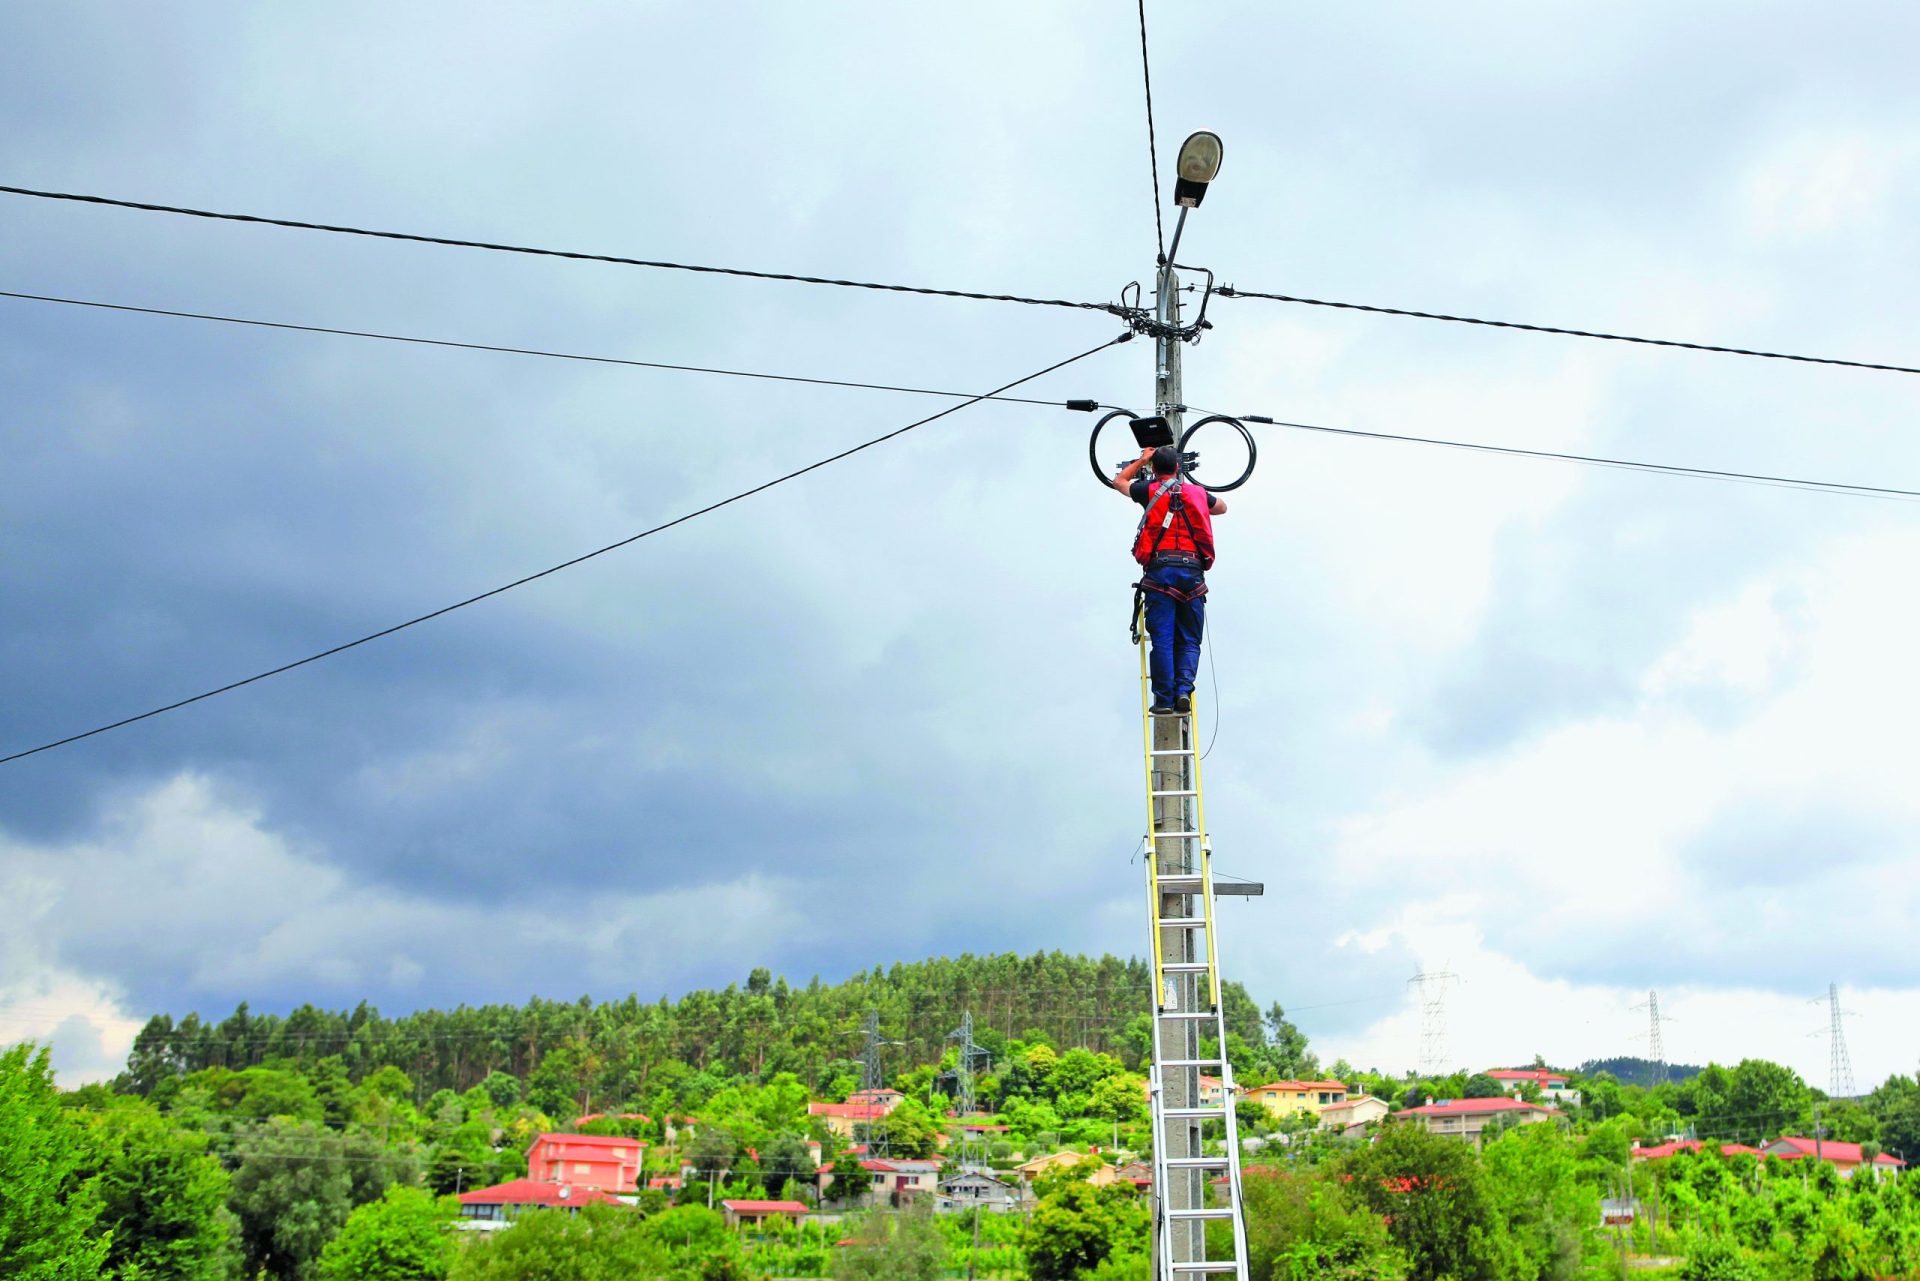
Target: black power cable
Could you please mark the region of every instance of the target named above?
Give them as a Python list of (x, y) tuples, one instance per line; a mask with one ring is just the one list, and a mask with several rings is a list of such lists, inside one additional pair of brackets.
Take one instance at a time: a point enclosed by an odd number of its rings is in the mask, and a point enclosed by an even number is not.
[(744, 278), (1053, 307), (1092, 310), (1124, 315), (1124, 309), (1108, 304), (830, 278), (738, 268), (708, 266), (579, 251), (567, 251), (415, 233), (389, 231), (266, 216), (223, 212), (92, 195), (0, 185), (0, 193), (223, 221), (249, 223), (398, 241)]
[(1269, 300), (1302, 305), (1532, 332), (1715, 353), (1906, 374), (1920, 374), (1920, 367), (1787, 353), (1704, 343), (1524, 323), (1398, 308), (1343, 302), (1238, 289), (1223, 285), (1214, 291), (1221, 297)]
[(1536, 458), (1684, 477), (1774, 486), (1847, 496), (1910, 501), (1920, 498), (1920, 490), (1826, 481), (1569, 453), (1285, 421), (1263, 415), (1237, 415), (1241, 421), (1340, 436), (1420, 444), (1509, 456)]
[(1156, 228), (1157, 262), (1165, 263), (1166, 250), (1161, 209), (1161, 197), (1157, 165), (1157, 146), (1151, 86), (1145, 6), (1145, 0), (1138, 0), (1138, 10), (1145, 104), (1149, 138), (1150, 167), (1152, 176), (1154, 218)]
[(207, 691), (90, 729), (1, 757), (2, 765), (169, 712), (338, 654), (506, 592), (678, 526), (886, 442), (995, 395), (1038, 378), (1131, 339), (1129, 332), (1047, 367), (834, 454), (630, 536), (523, 577), (358, 638)]
[[(406, 335), (259, 319), (1, 290), (0, 297), (152, 316), (188, 319), (295, 332), (311, 333), (600, 364), (922, 395), (966, 399), (972, 394), (923, 388), (690, 365)], [(987, 394), (977, 399), (1058, 407), (1064, 402), (1033, 398)], [(1090, 402), (1076, 401), (1066, 407), (1077, 408)]]

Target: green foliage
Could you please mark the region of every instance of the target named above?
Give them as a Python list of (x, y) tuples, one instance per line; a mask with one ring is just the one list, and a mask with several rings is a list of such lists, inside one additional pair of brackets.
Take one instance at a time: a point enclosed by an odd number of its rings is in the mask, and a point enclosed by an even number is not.
[(1472, 1147), (1456, 1139), (1430, 1134), (1423, 1126), (1402, 1123), (1388, 1126), (1373, 1144), (1357, 1150), (1342, 1162), (1339, 1172), (1351, 1176), (1354, 1193), (1376, 1214), (1390, 1216), (1392, 1240), (1405, 1254), (1411, 1281), (1502, 1281), (1512, 1273), (1511, 1248), (1484, 1171)]
[(413, 1188), (391, 1187), (379, 1199), (356, 1208), (320, 1255), (317, 1273), (318, 1281), (444, 1281), (455, 1254), (451, 1226), (458, 1204), (451, 1198), (437, 1200), (426, 1192)]
[(1066, 1281), (1098, 1267), (1113, 1255), (1145, 1255), (1148, 1250), (1148, 1211), (1129, 1188), (1113, 1185), (1097, 1189), (1082, 1180), (1065, 1181), (1041, 1198), (1026, 1227), (1023, 1240), (1033, 1281)]
[(776, 1136), (760, 1148), (763, 1185), (768, 1196), (778, 1199), (789, 1182), (812, 1185), (818, 1175), (810, 1150), (799, 1133), (787, 1132)]
[(208, 1154), (205, 1134), (181, 1130), (143, 1103), (91, 1115), (88, 1173), (100, 1213), (96, 1229), (111, 1242), (105, 1263), (109, 1275), (143, 1281), (216, 1281), (224, 1276), (228, 1258), (229, 1218), (225, 1211), (230, 1179), (217, 1160)]
[(892, 1155), (904, 1158), (925, 1158), (933, 1155), (943, 1128), (940, 1122), (926, 1106), (912, 1097), (903, 1100), (886, 1115), (871, 1123), (870, 1130), (876, 1142), (884, 1142)]
[[(1249, 1174), (1244, 1180), (1244, 1201), (1247, 1224), (1249, 1274), (1256, 1281), (1321, 1281), (1327, 1277), (1344, 1281), (1397, 1281), (1406, 1276), (1406, 1260), (1390, 1240), (1385, 1222), (1352, 1191), (1351, 1186), (1329, 1171), (1311, 1170), (1301, 1173)], [(1210, 1231), (1210, 1237), (1227, 1235)]]
[(620, 1207), (588, 1205), (575, 1214), (550, 1211), (525, 1213), (508, 1229), (490, 1235), (491, 1239), (472, 1243), (458, 1253), (449, 1275), (450, 1281), (631, 1281), (635, 1278), (656, 1278), (675, 1274), (669, 1251), (658, 1241), (645, 1220)]
[(932, 1281), (941, 1276), (948, 1257), (949, 1243), (940, 1225), (926, 1209), (917, 1209), (895, 1212), (876, 1210), (855, 1217), (847, 1223), (845, 1238), (855, 1244), (835, 1248), (829, 1260), (829, 1276), (836, 1281)]
[(246, 1152), (232, 1178), (230, 1206), (239, 1219), (242, 1258), (249, 1276), (264, 1269), (268, 1276), (286, 1281), (308, 1281), (324, 1247), (346, 1220), (352, 1205), (353, 1178), (333, 1136), (315, 1125), (277, 1120), (248, 1138)]
[(1504, 1095), (1505, 1091), (1499, 1082), (1489, 1075), (1482, 1073), (1477, 1073), (1468, 1077), (1463, 1088), (1461, 1097), (1472, 1099), (1498, 1098)]
[(1677, 1281), (1762, 1281), (1765, 1275), (1756, 1262), (1730, 1240), (1716, 1237), (1702, 1237), (1691, 1243), (1685, 1262), (1678, 1271)]
[(0, 1052), (0, 1275), (11, 1281), (82, 1281), (99, 1276), (111, 1242), (90, 1234), (100, 1207), (90, 1194), (81, 1194), (79, 1176), (87, 1151), (82, 1126), (60, 1108), (46, 1049), (22, 1043)]
[(1572, 1281), (1587, 1263), (1597, 1261), (1602, 1250), (1590, 1231), (1600, 1216), (1598, 1186), (1582, 1177), (1580, 1146), (1555, 1124), (1543, 1123), (1513, 1127), (1485, 1146), (1482, 1157), (1493, 1204), (1504, 1224), (1506, 1236), (1519, 1262), (1520, 1276), (1551, 1281)]

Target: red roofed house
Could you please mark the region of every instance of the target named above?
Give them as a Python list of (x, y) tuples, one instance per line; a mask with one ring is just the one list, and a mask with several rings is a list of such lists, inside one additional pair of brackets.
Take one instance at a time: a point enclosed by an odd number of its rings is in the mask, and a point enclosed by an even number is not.
[(615, 1197), (598, 1189), (529, 1179), (519, 1179), (502, 1184), (465, 1192), (459, 1196), (461, 1221), (460, 1226), (472, 1230), (496, 1230), (507, 1226), (522, 1213), (530, 1209), (564, 1209), (573, 1214), (585, 1204), (621, 1204)]
[(845, 1140), (864, 1136), (864, 1132), (871, 1123), (887, 1115), (892, 1109), (882, 1103), (808, 1103), (808, 1115), (822, 1118), (829, 1130)]
[[(1860, 1145), (1832, 1140), (1784, 1136), (1763, 1145), (1762, 1151), (1769, 1156), (1784, 1160), (1819, 1159), (1833, 1164), (1841, 1178), (1850, 1178), (1866, 1164)], [(1896, 1173), (1906, 1165), (1904, 1161), (1885, 1153), (1875, 1154), (1871, 1164), (1874, 1178), (1884, 1178)]]
[[(866, 1187), (856, 1186), (844, 1195), (863, 1196), (870, 1192), (876, 1197), (885, 1196), (898, 1203), (913, 1195), (933, 1192), (937, 1186), (941, 1163), (933, 1160), (861, 1158), (857, 1163), (866, 1181)], [(839, 1179), (834, 1161), (818, 1166), (818, 1186), (823, 1198)]]
[(1509, 1097), (1483, 1099), (1436, 1100), (1426, 1105), (1393, 1113), (1391, 1119), (1395, 1121), (1411, 1121), (1423, 1124), (1430, 1132), (1464, 1139), (1480, 1147), (1483, 1133), (1490, 1129), (1496, 1132), (1508, 1125), (1538, 1123), (1559, 1116), (1555, 1110)]
[(1530, 1084), (1539, 1089), (1542, 1102), (1555, 1107), (1578, 1107), (1582, 1099), (1581, 1092), (1569, 1088), (1569, 1077), (1541, 1069), (1492, 1069), (1484, 1074), (1497, 1082), (1509, 1096), (1518, 1096), (1524, 1087)]
[(782, 1200), (725, 1200), (721, 1202), (727, 1226), (732, 1228), (761, 1227), (770, 1222), (791, 1222), (797, 1225), (805, 1219), (809, 1211), (806, 1205), (798, 1201)]
[(1715, 1146), (1724, 1156), (1749, 1155), (1763, 1158), (1772, 1155), (1757, 1148), (1735, 1143), (1727, 1143), (1710, 1145), (1697, 1140), (1672, 1140), (1659, 1145), (1645, 1146), (1635, 1145), (1630, 1152), (1631, 1160), (1638, 1161), (1663, 1159), (1684, 1152), (1698, 1152)]
[(904, 1100), (905, 1096), (900, 1091), (889, 1088), (876, 1088), (856, 1091), (849, 1094), (846, 1102), (850, 1104), (877, 1106), (889, 1113)]
[(597, 1136), (561, 1133), (543, 1133), (534, 1140), (527, 1153), (528, 1177), (534, 1181), (591, 1188), (615, 1194), (635, 1193), (645, 1142), (620, 1136)]
[(1323, 1107), (1347, 1101), (1347, 1086), (1338, 1081), (1316, 1081), (1284, 1080), (1242, 1089), (1242, 1097), (1259, 1102), (1274, 1117), (1283, 1117), (1304, 1111), (1317, 1114)]

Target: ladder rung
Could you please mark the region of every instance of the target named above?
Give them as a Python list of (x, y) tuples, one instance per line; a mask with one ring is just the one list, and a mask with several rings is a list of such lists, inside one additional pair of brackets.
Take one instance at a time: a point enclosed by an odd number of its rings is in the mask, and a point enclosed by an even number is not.
[(1218, 1058), (1197, 1058), (1195, 1059), (1176, 1059), (1160, 1060), (1159, 1067), (1191, 1067), (1220, 1066), (1222, 1061)]
[(1236, 1271), (1239, 1265), (1235, 1260), (1212, 1260), (1210, 1261), (1177, 1261), (1170, 1264), (1172, 1271), (1178, 1273), (1228, 1273)]
[(1197, 789), (1170, 789), (1168, 790), (1153, 790), (1149, 792), (1150, 797), (1158, 798), (1171, 797), (1196, 797), (1200, 794)]
[(1177, 873), (1155, 876), (1154, 881), (1155, 889), (1162, 893), (1183, 894), (1196, 894), (1205, 892), (1205, 881), (1200, 875), (1186, 873)]
[(1215, 1011), (1174, 1011), (1160, 1010), (1153, 1016), (1158, 1019), (1210, 1020), (1219, 1017)]
[(1218, 1105), (1164, 1108), (1159, 1113), (1163, 1119), (1197, 1119), (1220, 1118), (1226, 1116), (1224, 1107)]
[(1171, 1169), (1193, 1169), (1226, 1168), (1230, 1162), (1227, 1156), (1203, 1156), (1195, 1157), (1166, 1158), (1162, 1164)]
[(1151, 749), (1149, 754), (1153, 756), (1190, 756), (1195, 753), (1192, 747), (1170, 749)]
[(1197, 839), (1202, 837), (1203, 833), (1195, 831), (1160, 831), (1153, 833), (1153, 839)]
[(1203, 973), (1210, 972), (1212, 967), (1210, 962), (1163, 962), (1160, 968), (1163, 972), (1172, 973)]
[(1169, 1218), (1194, 1220), (1198, 1219), (1215, 1220), (1233, 1218), (1234, 1211), (1230, 1208), (1201, 1208), (1199, 1209), (1170, 1209), (1166, 1211)]
[(1157, 918), (1156, 925), (1161, 928), (1204, 928), (1207, 924), (1206, 917), (1174, 917), (1172, 918)]

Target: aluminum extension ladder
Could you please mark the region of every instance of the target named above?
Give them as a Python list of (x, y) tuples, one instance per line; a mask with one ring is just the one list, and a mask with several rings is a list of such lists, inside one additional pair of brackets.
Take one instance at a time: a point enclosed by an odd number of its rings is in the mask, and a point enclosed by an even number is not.
[[(1247, 1280), (1247, 1250), (1232, 1067), (1227, 1061), (1210, 850), (1206, 834), (1200, 764), (1191, 715), (1153, 716), (1144, 626), (1140, 646), (1148, 831), (1146, 857), (1152, 937), (1154, 1013), (1149, 1085), (1153, 1158), (1152, 1219), (1155, 1281), (1210, 1274)], [(1205, 1226), (1215, 1220), (1232, 1222), (1233, 1258), (1208, 1259)], [(1203, 1155), (1202, 1128), (1209, 1121), (1224, 1122), (1224, 1154)], [(1201, 1072), (1217, 1072), (1221, 1083), (1219, 1100), (1209, 1103), (1200, 1097)], [(1225, 1174), (1223, 1205), (1209, 1205), (1209, 1188)]]

